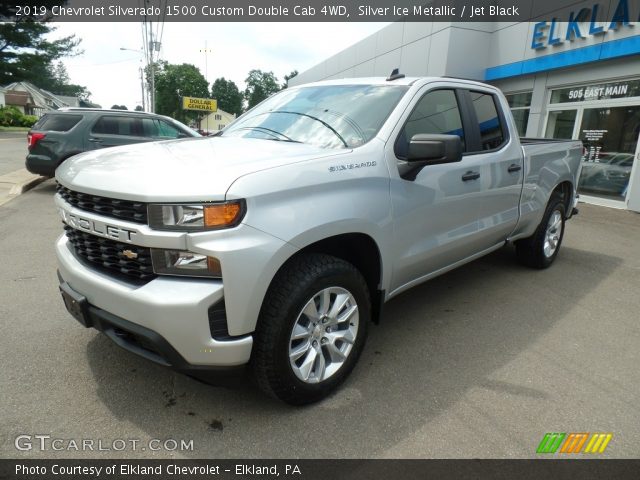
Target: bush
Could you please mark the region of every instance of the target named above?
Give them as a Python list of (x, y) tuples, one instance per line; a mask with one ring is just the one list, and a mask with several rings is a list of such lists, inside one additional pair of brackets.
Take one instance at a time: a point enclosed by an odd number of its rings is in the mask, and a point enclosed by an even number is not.
[(31, 115), (25, 115), (15, 107), (11, 106), (0, 107), (0, 126), (15, 127), (31, 127), (38, 119), (38, 117)]
[(31, 127), (38, 121), (38, 117), (34, 115), (23, 115), (22, 121), (21, 122), (21, 126), (26, 127)]

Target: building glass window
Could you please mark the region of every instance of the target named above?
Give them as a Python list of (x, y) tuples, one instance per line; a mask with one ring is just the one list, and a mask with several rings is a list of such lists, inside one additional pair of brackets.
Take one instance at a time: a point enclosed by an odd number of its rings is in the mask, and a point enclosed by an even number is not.
[(570, 110), (549, 111), (545, 135), (545, 138), (562, 139), (572, 139), (576, 117), (577, 110), (574, 109)]
[(618, 107), (585, 108), (580, 129), (580, 137), (584, 146), (582, 169), (578, 189), (580, 193), (619, 200), (624, 200), (627, 194), (631, 173), (635, 158), (635, 154), (640, 133), (640, 106), (622, 106)]
[(505, 95), (512, 113), (515, 120), (519, 135), (525, 137), (528, 124), (532, 96), (532, 92), (523, 92), (519, 93), (507, 94)]
[(640, 96), (640, 80), (628, 80), (626, 81), (614, 82), (558, 89), (551, 91), (550, 104), (581, 102), (612, 99), (632, 97), (636, 97)]

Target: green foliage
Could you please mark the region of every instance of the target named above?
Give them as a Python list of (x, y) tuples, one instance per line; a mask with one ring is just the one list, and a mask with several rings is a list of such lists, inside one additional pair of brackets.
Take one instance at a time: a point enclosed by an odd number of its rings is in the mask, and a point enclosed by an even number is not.
[(46, 35), (56, 30), (47, 24), (30, 20), (19, 20), (21, 21), (0, 23), (0, 84), (2, 85), (18, 81), (29, 81), (45, 89), (47, 83), (55, 79), (55, 68), (54, 61), (66, 56), (72, 56), (81, 53), (77, 48), (80, 42), (74, 35), (51, 41), (45, 39)]
[(271, 72), (264, 72), (253, 68), (249, 73), (245, 81), (247, 86), (244, 92), (244, 97), (247, 102), (249, 110), (251, 108), (281, 89), (276, 76)]
[[(75, 96), (87, 100), (90, 94), (85, 87), (68, 83), (70, 79), (63, 64), (55, 61), (63, 57), (74, 56), (82, 52), (78, 48), (80, 40), (73, 35), (56, 40), (50, 41), (45, 38), (56, 29), (41, 18), (32, 16), (22, 16), (18, 18), (12, 18), (15, 14), (17, 6), (3, 2), (0, 6), (0, 20), (4, 18), (14, 21), (0, 22), (0, 85), (5, 85), (13, 82), (28, 81), (39, 87), (61, 95)], [(30, 5), (30, 12), (36, 11), (45, 6), (49, 12), (54, 5), (65, 5), (67, 1), (48, 0), (38, 1), (37, 7)]]
[(288, 81), (298, 75), (299, 72), (297, 70), (293, 70), (290, 74), (284, 76), (284, 79), (285, 81), (282, 86), (282, 89), (286, 89), (288, 86)]
[(45, 77), (41, 79), (39, 84), (37, 83), (38, 86), (55, 94), (76, 97), (87, 101), (91, 94), (85, 87), (78, 85), (69, 83), (70, 79), (65, 66), (61, 61), (53, 64), (50, 77)]
[(215, 80), (212, 86), (211, 97), (216, 99), (218, 108), (229, 113), (235, 114), (237, 116), (241, 115), (243, 108), (243, 97), (235, 83), (222, 77)]
[(26, 127), (30, 127), (34, 125), (38, 120), (38, 117), (34, 115), (23, 115), (21, 122), (21, 126)]
[(137, 105), (134, 110), (135, 111), (143, 111), (143, 109), (141, 105)]
[[(186, 111), (182, 109), (182, 97), (198, 97), (207, 98), (209, 94), (208, 83), (198, 68), (190, 64), (173, 65), (161, 60), (156, 65), (155, 81), (156, 105), (156, 113), (169, 116), (184, 123), (188, 123), (202, 116), (202, 112), (192, 111)], [(146, 80), (150, 81), (149, 71)]]
[(25, 115), (15, 107), (11, 106), (9, 107), (0, 107), (0, 126), (11, 127), (30, 127), (38, 121), (38, 117), (31, 115)]
[(128, 109), (125, 105), (121, 105), (116, 104), (112, 105), (111, 109), (118, 110), (128, 110)]

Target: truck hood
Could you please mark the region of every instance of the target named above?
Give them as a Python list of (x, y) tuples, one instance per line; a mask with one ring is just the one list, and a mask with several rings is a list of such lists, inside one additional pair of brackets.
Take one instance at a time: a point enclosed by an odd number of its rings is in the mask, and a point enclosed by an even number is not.
[(316, 158), (344, 154), (349, 150), (329, 150), (305, 144), (257, 139), (214, 137), (136, 144), (82, 153), (67, 160), (56, 170), (56, 179), (63, 185), (73, 190), (107, 197), (148, 202), (214, 201), (224, 199), (226, 191), (236, 179), (249, 173)]

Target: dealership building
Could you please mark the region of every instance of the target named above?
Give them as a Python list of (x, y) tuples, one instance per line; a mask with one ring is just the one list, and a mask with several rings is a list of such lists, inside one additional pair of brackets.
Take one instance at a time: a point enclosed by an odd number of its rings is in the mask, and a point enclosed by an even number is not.
[(449, 23), (395, 22), (290, 80), (290, 86), (322, 80), (389, 75), (395, 67), (408, 76), (452, 76), (480, 80), (496, 85), (505, 93), (522, 136), (570, 139), (581, 139), (585, 145), (579, 190), (582, 201), (640, 212), (640, 0), (594, 0), (573, 3), (570, 7), (544, 13), (529, 22)]

